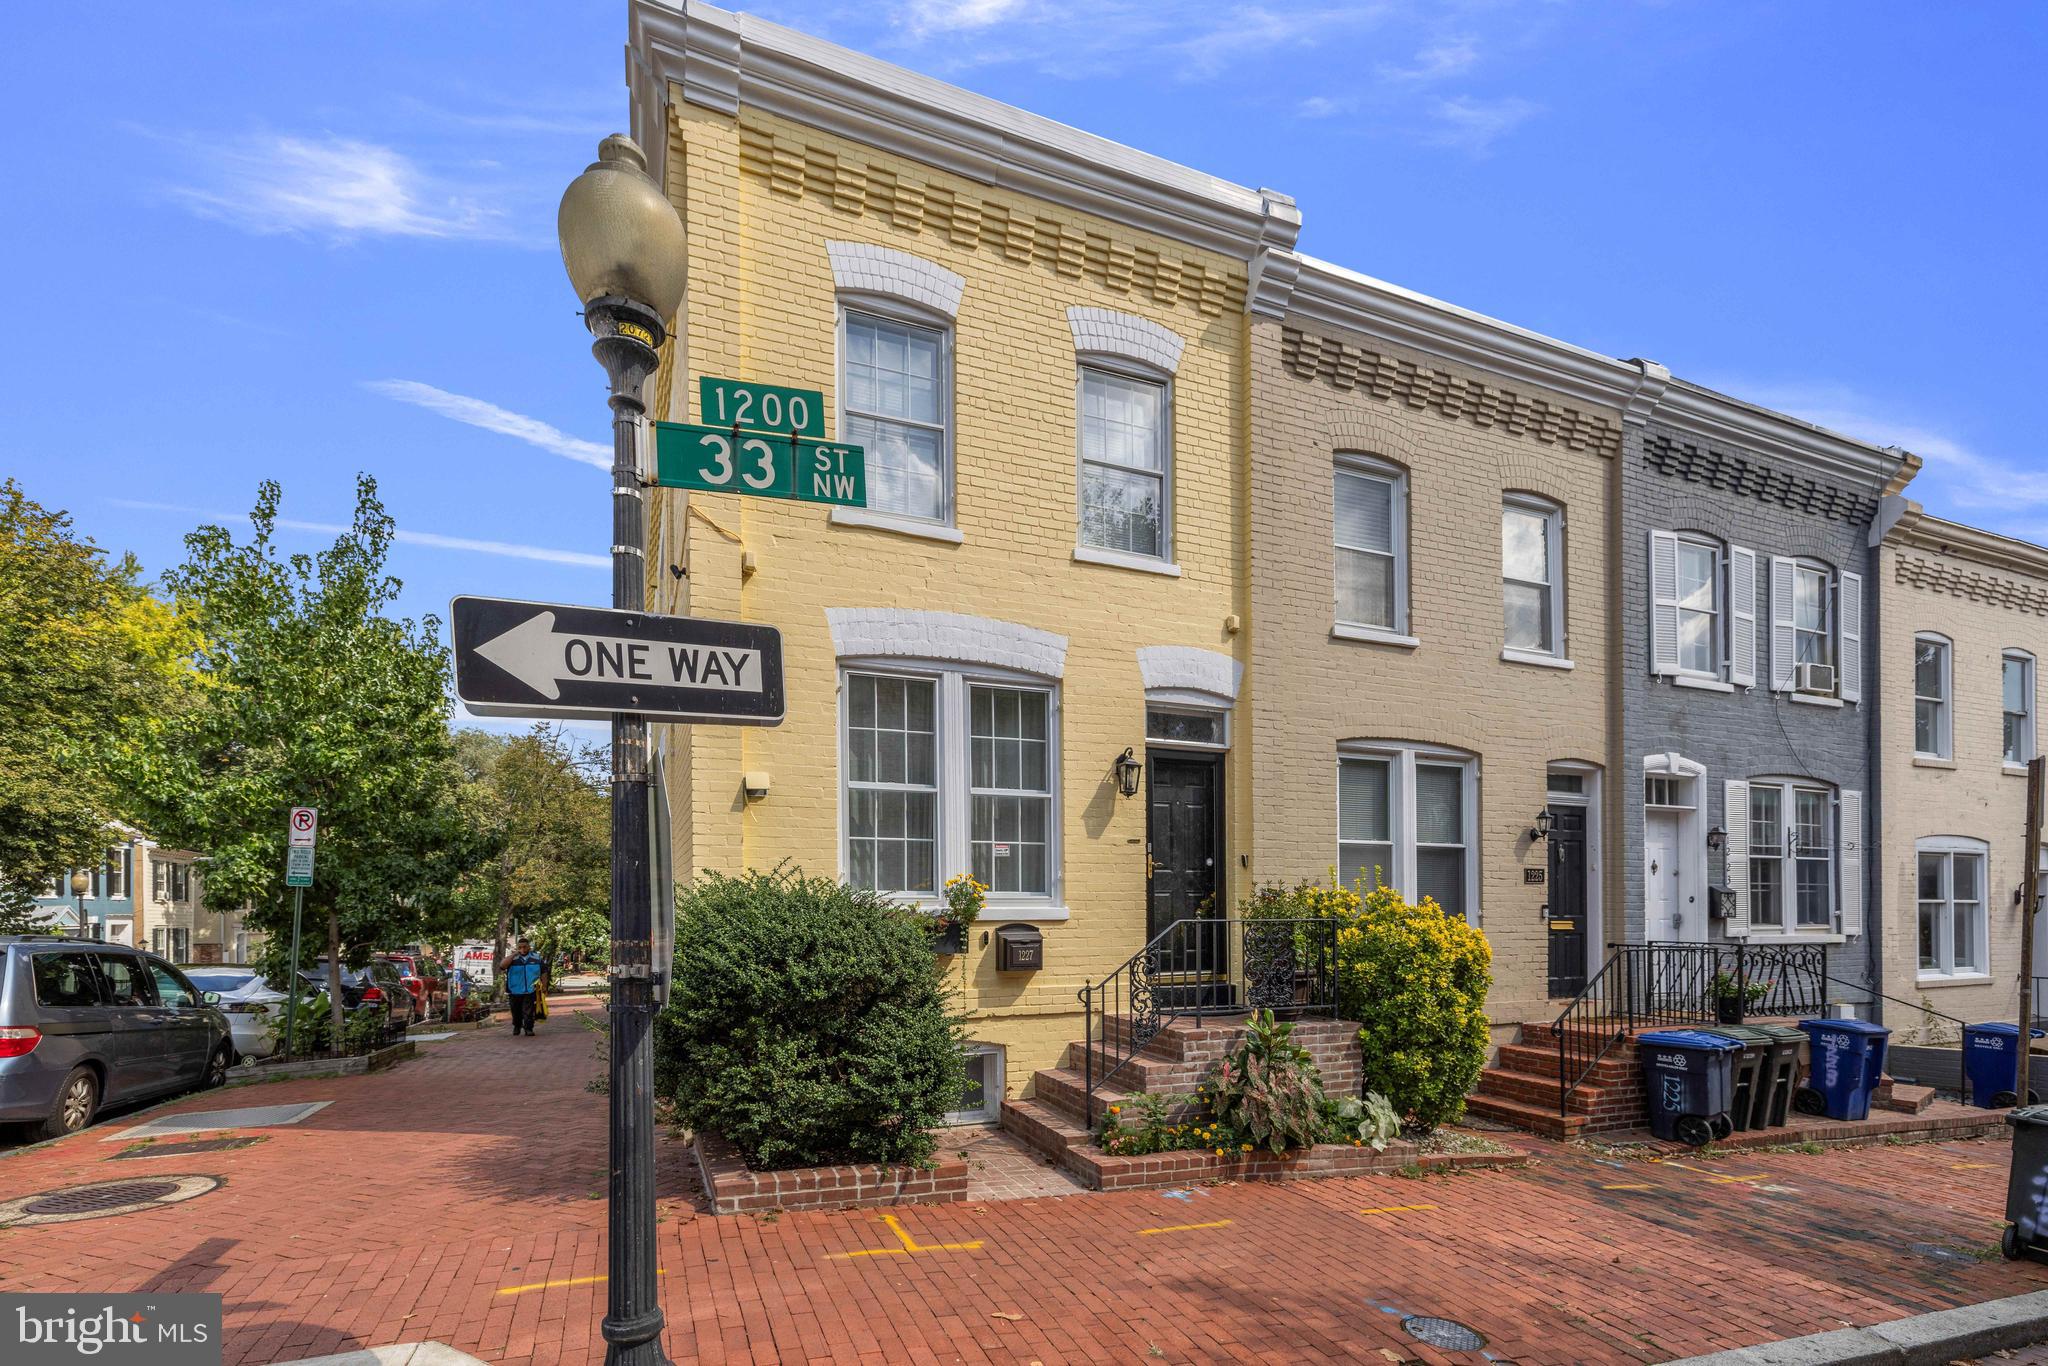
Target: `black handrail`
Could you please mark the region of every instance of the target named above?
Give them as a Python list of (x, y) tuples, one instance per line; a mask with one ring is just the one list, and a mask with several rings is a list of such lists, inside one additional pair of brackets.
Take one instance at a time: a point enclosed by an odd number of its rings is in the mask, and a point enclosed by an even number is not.
[(1653, 943), (1610, 945), (1609, 960), (1552, 1024), (1558, 1053), (1560, 1115), (1567, 1113), (1570, 1096), (1608, 1053), (1634, 1028), (1717, 1023), (1738, 1024), (1747, 1018), (1819, 1013), (1826, 1005), (1826, 946), (1821, 944)]
[[(1868, 1004), (1874, 999), (1882, 999), (1917, 1013), (1935, 1017), (1955, 1025), (1960, 1029), (1966, 1027), (1967, 1022), (1931, 1008), (1921, 1003), (1908, 1001), (1873, 989), (1866, 983), (1850, 981), (1829, 974), (1825, 980), (1864, 993), (1865, 1000), (1849, 1004)], [(2036, 978), (2037, 1000), (2040, 986), (2048, 980)]]
[[(1084, 1008), (1084, 1114), (1092, 1126), (1095, 1094), (1135, 1058), (1166, 1025), (1180, 1018), (1240, 1014), (1266, 1008), (1281, 1016), (1335, 1016), (1335, 958), (1337, 923), (1333, 918), (1194, 917), (1175, 920), (1101, 982), (1084, 985), (1077, 994)], [(1097, 1068), (1097, 1051), (1106, 1053), (1106, 1066)]]

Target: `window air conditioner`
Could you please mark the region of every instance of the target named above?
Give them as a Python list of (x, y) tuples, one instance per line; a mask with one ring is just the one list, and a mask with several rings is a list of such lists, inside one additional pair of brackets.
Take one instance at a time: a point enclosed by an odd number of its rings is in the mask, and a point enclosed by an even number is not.
[(1795, 666), (1795, 691), (1804, 694), (1831, 696), (1836, 693), (1836, 677), (1834, 665), (1821, 663), (1802, 662)]

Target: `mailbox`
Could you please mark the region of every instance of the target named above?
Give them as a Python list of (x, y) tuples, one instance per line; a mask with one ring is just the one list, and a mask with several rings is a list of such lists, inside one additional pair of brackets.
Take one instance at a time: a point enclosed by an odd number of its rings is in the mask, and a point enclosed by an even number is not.
[(1708, 887), (1709, 903), (1709, 915), (1713, 918), (1726, 918), (1730, 913), (1734, 904), (1734, 894), (1732, 888), (1725, 885), (1712, 885)]
[(998, 972), (1028, 972), (1040, 970), (1043, 966), (1043, 937), (1041, 931), (1031, 925), (1008, 925), (996, 929), (996, 966)]

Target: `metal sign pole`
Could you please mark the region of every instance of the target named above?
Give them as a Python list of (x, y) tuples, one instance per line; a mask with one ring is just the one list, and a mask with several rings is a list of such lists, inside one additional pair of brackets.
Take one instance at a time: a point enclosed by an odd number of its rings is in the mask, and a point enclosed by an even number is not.
[(299, 978), (298, 968), (304, 888), (295, 888), (288, 990), (288, 1010), (286, 1026), (285, 1061), (290, 1062), (293, 1053)]
[(2018, 1016), (2018, 1053), (2015, 1092), (2018, 1104), (2028, 1104), (2033, 1009), (2034, 933), (2040, 893), (2039, 862), (2041, 857), (2044, 776), (2048, 776), (2048, 760), (2036, 755), (2028, 764), (2025, 848), (2022, 889), (2020, 992)]

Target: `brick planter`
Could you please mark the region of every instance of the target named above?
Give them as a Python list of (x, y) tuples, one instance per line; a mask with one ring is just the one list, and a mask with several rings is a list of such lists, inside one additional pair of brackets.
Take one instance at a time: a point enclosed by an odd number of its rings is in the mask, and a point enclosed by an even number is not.
[(967, 1197), (968, 1170), (964, 1160), (942, 1161), (930, 1169), (908, 1165), (853, 1164), (758, 1172), (749, 1168), (738, 1149), (718, 1134), (698, 1134), (693, 1148), (713, 1214), (729, 1214), (784, 1210), (821, 1210), (961, 1202)]

